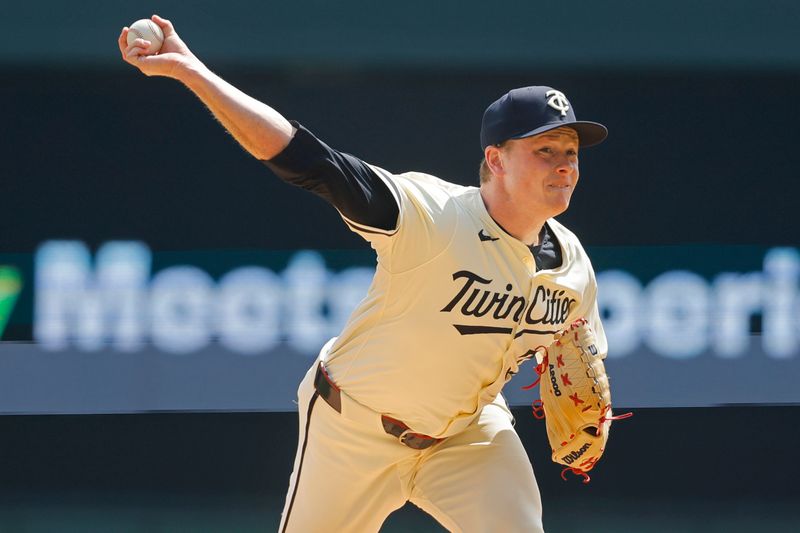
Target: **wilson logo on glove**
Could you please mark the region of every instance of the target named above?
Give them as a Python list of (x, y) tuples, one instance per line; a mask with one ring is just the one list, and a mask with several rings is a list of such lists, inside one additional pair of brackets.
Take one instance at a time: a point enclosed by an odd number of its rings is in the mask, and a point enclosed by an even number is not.
[(562, 458), (562, 461), (567, 464), (571, 464), (577, 459), (581, 457), (591, 446), (592, 444), (586, 443), (578, 450), (570, 453)]

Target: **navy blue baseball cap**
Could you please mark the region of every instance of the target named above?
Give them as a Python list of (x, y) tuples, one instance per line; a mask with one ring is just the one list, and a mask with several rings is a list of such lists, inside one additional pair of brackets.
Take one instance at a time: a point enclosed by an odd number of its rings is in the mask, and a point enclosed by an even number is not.
[(608, 129), (600, 123), (577, 120), (572, 105), (563, 93), (550, 87), (542, 86), (530, 86), (512, 90), (491, 104), (484, 112), (481, 129), (481, 146), (484, 150), (487, 146), (499, 144), (507, 140), (525, 138), (567, 125), (578, 133), (580, 147), (585, 147), (599, 144), (607, 137)]

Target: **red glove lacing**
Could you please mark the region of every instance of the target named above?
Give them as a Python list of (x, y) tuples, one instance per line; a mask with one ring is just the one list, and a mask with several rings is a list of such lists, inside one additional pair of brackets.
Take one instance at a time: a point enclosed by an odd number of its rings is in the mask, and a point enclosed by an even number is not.
[[(541, 363), (536, 365), (535, 370), (537, 377), (535, 381), (529, 385), (521, 387), (522, 390), (529, 390), (539, 384), (542, 376), (548, 367), (549, 356), (547, 348), (543, 346), (539, 346), (533, 351), (537, 352), (540, 350), (544, 350), (544, 356)], [(542, 399), (535, 399), (531, 405), (534, 418), (541, 420), (545, 418), (544, 406)]]

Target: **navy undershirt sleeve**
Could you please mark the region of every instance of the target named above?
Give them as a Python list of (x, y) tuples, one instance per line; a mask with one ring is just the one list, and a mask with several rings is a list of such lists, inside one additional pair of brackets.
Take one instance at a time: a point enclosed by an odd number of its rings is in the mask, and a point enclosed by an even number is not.
[(330, 203), (349, 219), (360, 224), (385, 230), (395, 230), (399, 213), (399, 207), (388, 186), (368, 164), (358, 158), (331, 148), (298, 123), (291, 121), (297, 131), (287, 147), (273, 158), (262, 162), (284, 181), (314, 193)]

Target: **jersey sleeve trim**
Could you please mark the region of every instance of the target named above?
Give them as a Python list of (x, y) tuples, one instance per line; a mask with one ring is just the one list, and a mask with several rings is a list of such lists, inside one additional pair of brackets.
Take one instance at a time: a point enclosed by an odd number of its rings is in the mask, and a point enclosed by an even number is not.
[(395, 234), (399, 230), (396, 228), (391, 231), (387, 231), (376, 228), (367, 227), (350, 220), (345, 216), (340, 213), (341, 217), (351, 230), (360, 233), (364, 233), (376, 235), (381, 235), (390, 237)]

